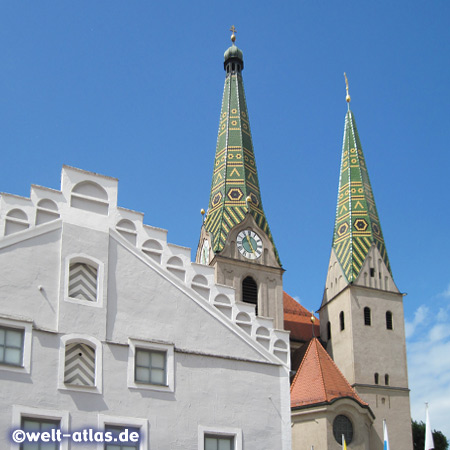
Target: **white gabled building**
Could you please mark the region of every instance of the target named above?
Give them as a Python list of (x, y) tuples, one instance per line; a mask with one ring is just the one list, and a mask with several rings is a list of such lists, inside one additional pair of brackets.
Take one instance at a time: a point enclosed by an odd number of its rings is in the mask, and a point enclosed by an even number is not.
[[(63, 166), (60, 191), (32, 185), (30, 199), (3, 193), (0, 200), (0, 262), (2, 269), (0, 280), (0, 376), (2, 389), (0, 419), (0, 448), (20, 448), (9, 439), (10, 428), (33, 427), (42, 429), (50, 422), (69, 432), (85, 428), (136, 427), (143, 437), (137, 449), (204, 449), (205, 442), (236, 450), (244, 448), (290, 450), (289, 351), (289, 332), (274, 329), (273, 320), (255, 315), (255, 305), (236, 301), (234, 288), (215, 283), (214, 267), (192, 263), (189, 249), (168, 243), (165, 230), (143, 224), (143, 214), (117, 207), (117, 179)], [(107, 448), (102, 445), (77, 444), (76, 448)], [(69, 440), (63, 440), (60, 449), (75, 448)]]

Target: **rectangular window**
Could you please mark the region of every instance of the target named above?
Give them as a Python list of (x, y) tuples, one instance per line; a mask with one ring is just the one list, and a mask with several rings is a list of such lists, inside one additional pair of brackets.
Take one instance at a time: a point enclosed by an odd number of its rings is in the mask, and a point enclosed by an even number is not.
[(234, 450), (234, 436), (223, 436), (205, 435), (204, 442), (204, 450)]
[[(22, 417), (21, 422), (21, 429), (27, 432), (37, 432), (41, 433), (46, 432), (50, 432), (54, 429), (56, 430), (61, 428), (61, 423), (59, 419), (46, 419), (27, 417)], [(57, 450), (60, 448), (59, 443), (55, 442), (32, 442), (27, 443), (22, 443), (19, 450)]]
[(23, 359), (24, 337), (24, 330), (0, 326), (0, 363), (13, 366), (23, 367)]
[(144, 383), (165, 386), (167, 386), (166, 361), (166, 352), (148, 349), (136, 348), (135, 361), (135, 381), (138, 383)]
[[(139, 442), (132, 442), (129, 438), (131, 433), (136, 433), (140, 436), (140, 429), (131, 427), (123, 426), (109, 425), (105, 424), (105, 432), (110, 432), (115, 440), (115, 442), (111, 443), (105, 443), (104, 450), (140, 450)], [(126, 437), (127, 441), (123, 441)]]

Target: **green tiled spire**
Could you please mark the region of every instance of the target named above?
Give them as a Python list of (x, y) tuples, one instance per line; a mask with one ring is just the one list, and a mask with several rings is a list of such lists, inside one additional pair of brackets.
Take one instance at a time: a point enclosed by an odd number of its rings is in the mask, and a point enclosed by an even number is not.
[(233, 45), (224, 53), (224, 65), (226, 73), (215, 158), (208, 212), (205, 222), (205, 229), (213, 234), (213, 244), (212, 249), (216, 254), (222, 251), (231, 229), (243, 221), (248, 213), (252, 215), (258, 225), (269, 237), (273, 241), (263, 209), (261, 198), (248, 114), (241, 72), (243, 68), (243, 52), (235, 46), (233, 41)]
[(333, 240), (333, 248), (349, 283), (356, 280), (370, 249), (373, 244), (377, 246), (388, 270), (392, 275), (388, 257), (366, 165), (353, 114), (349, 108), (346, 116), (340, 174), (335, 226)]

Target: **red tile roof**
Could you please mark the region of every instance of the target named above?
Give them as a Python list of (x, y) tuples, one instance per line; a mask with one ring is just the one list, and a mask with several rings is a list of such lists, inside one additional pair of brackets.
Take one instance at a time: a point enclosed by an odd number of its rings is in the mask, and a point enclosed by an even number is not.
[(323, 403), (329, 403), (339, 398), (348, 397), (353, 399), (363, 406), (369, 406), (355, 392), (321, 344), (317, 338), (313, 338), (309, 344), (299, 368), (291, 386), (291, 408), (306, 406)]
[[(311, 320), (310, 320), (312, 313), (310, 312), (285, 292), (283, 292), (284, 316), (284, 328), (291, 332), (290, 338), (297, 341), (307, 342), (313, 337)], [(317, 317), (314, 326), (314, 332), (315, 336), (320, 336), (320, 323)]]

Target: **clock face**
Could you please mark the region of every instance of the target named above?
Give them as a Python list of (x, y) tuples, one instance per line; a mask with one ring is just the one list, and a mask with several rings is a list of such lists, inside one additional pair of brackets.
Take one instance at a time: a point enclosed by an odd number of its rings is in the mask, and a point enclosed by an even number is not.
[(248, 259), (256, 259), (260, 257), (262, 253), (263, 248), (263, 244), (261, 238), (254, 231), (250, 230), (243, 230), (238, 234), (236, 243), (239, 251), (242, 255)]
[(209, 242), (206, 238), (203, 243), (201, 251), (201, 255), (200, 260), (201, 264), (208, 265), (209, 263)]

